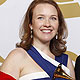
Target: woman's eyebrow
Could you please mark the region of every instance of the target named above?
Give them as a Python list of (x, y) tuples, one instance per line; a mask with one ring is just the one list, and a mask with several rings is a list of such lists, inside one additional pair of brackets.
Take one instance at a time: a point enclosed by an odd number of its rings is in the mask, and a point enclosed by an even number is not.
[(46, 16), (43, 14), (39, 14), (36, 16)]
[(50, 16), (54, 16), (58, 17), (58, 15), (52, 15)]

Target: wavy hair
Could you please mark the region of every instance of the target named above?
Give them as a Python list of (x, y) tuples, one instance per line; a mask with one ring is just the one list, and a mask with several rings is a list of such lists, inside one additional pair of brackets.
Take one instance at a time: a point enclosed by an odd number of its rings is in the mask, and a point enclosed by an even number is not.
[[(22, 24), (20, 30), (20, 36), (21, 42), (16, 44), (17, 47), (21, 47), (25, 49), (26, 50), (30, 49), (31, 46), (33, 42), (33, 38), (31, 38), (31, 30), (29, 26), (29, 24), (32, 24), (32, 20), (34, 8), (39, 4), (43, 4), (47, 3), (50, 4), (56, 8), (58, 15), (59, 26), (58, 29), (58, 34), (54, 35), (56, 36), (54, 37), (53, 38), (50, 42), (50, 45), (49, 45), (51, 53), (52, 53), (56, 56), (58, 56), (62, 54), (62, 53), (66, 51), (66, 47), (67, 48), (65, 44), (66, 44), (66, 41), (64, 41), (67, 37), (68, 33), (64, 18), (60, 9), (56, 2), (52, 0), (34, 0), (30, 5), (26, 13)], [(57, 35), (57, 40), (56, 38)]]

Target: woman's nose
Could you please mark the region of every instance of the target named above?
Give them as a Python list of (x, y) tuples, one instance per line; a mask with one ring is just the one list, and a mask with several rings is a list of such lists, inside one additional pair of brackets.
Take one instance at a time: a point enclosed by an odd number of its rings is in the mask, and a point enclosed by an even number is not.
[(47, 27), (50, 27), (50, 22), (47, 18), (47, 20), (45, 20), (45, 24), (43, 24)]

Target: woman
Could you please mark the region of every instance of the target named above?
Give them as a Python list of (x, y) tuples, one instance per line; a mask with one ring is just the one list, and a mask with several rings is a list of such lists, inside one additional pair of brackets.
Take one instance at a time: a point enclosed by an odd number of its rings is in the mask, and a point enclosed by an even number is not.
[[(21, 40), (20, 44), (17, 44), (17, 48), (10, 53), (3, 64), (1, 68), (1, 74), (5, 74), (12, 78), (14, 78), (14, 80), (32, 80), (30, 79), (39, 80), (51, 80), (53, 79), (53, 75), (55, 70), (59, 63), (60, 63), (64, 64), (62, 65), (66, 73), (67, 71), (68, 75), (70, 70), (70, 74), (75, 80), (74, 69), (71, 60), (67, 55), (63, 53), (66, 51), (66, 45), (65, 47), (66, 42), (62, 39), (65, 39), (67, 36), (67, 30), (63, 16), (57, 4), (52, 0), (34, 0), (29, 7), (25, 16), (25, 18), (22, 26), (21, 33)], [(55, 80), (65, 80), (67, 79), (58, 78)]]
[(76, 80), (80, 80), (80, 55), (79, 55), (76, 60), (75, 67), (75, 74)]

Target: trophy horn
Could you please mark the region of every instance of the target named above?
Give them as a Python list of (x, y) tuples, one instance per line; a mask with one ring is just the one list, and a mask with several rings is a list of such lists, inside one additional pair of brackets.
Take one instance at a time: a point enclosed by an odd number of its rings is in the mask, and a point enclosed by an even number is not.
[(73, 78), (68, 75), (62, 68), (61, 66), (63, 65), (60, 63), (54, 72), (53, 79), (54, 80), (56, 79), (54, 78), (63, 78), (71, 80), (73, 80)]

